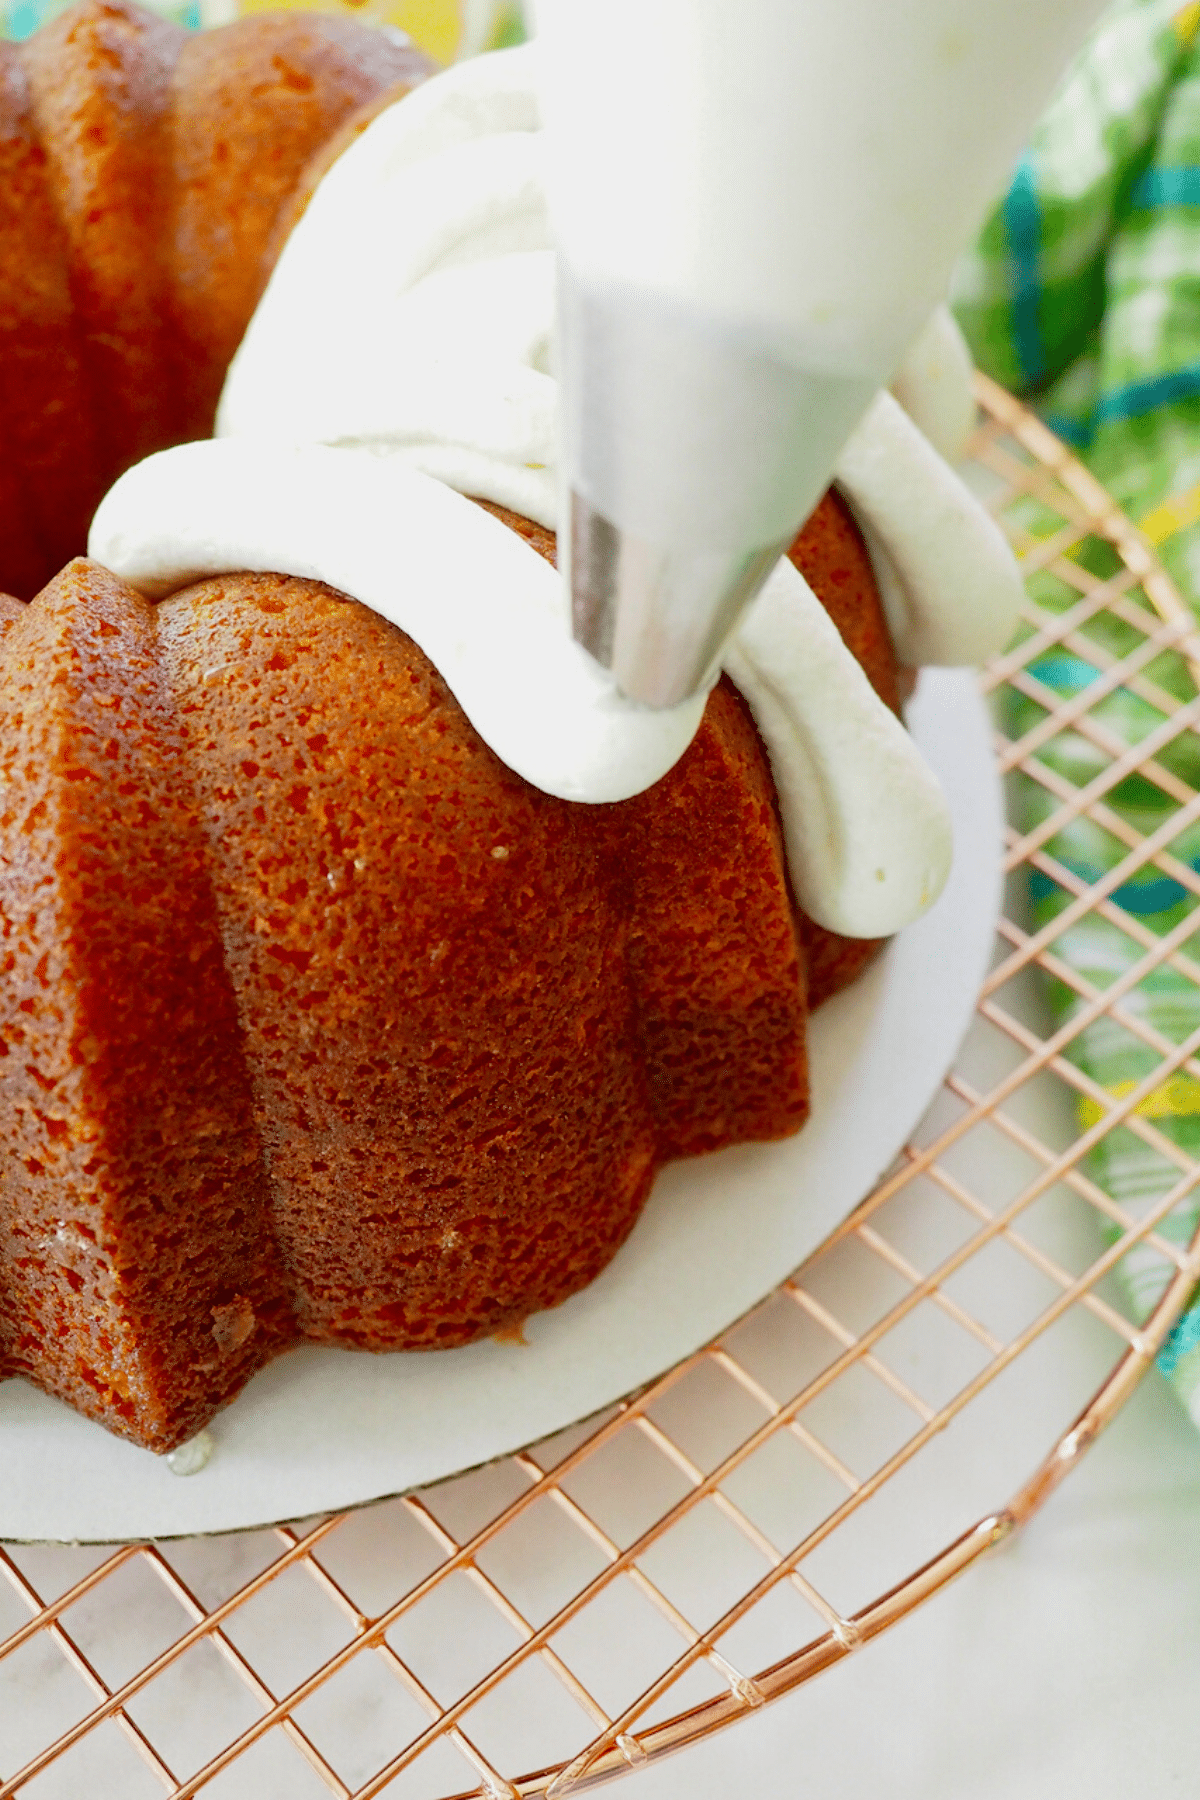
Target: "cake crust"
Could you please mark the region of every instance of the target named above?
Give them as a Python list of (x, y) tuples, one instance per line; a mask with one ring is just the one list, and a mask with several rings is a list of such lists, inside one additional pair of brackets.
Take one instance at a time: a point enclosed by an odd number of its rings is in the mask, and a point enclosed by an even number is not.
[(0, 1291), (4, 1363), (138, 1442), (163, 1451), (191, 1435), (265, 1360), (299, 1339), (381, 1350), (450, 1346), (512, 1326), (591, 1282), (630, 1231), (658, 1167), (671, 1157), (795, 1131), (808, 1112), (803, 964), (766, 759), (740, 697), (720, 683), (691, 749), (652, 791), (616, 806), (572, 806), (523, 783), (479, 738), (420, 649), (379, 615), (319, 584), (266, 574), (208, 580), (153, 606), (94, 563), (75, 562), (30, 605), (0, 609), (0, 746), (7, 781), (0, 823), (0, 907), (10, 951), (0, 976), (6, 1259)]
[(210, 32), (190, 33), (127, 0), (83, 0), (20, 44), (0, 42), (0, 527), (0, 585), (27, 599), (83, 549), (92, 512), (119, 474), (149, 453), (210, 433), (224, 376), (274, 263), (278, 218), (315, 155), (362, 106), (385, 95), (393, 100), (434, 71), (432, 61), (391, 35), (333, 16), (287, 13), (246, 18)]
[[(820, 599), (850, 651), (859, 662), (880, 699), (899, 716), (901, 699), (901, 677), (865, 541), (847, 504), (833, 488), (824, 495), (791, 546), (788, 556)], [(817, 924), (797, 906), (797, 916), (805, 956), (808, 1005), (814, 1009), (853, 983), (882, 949), (885, 940), (849, 938)], [(479, 499), (478, 503), (507, 525), (549, 561), (556, 563), (555, 534), (545, 527), (496, 504)]]
[[(691, 748), (651, 790), (614, 806), (570, 805), (526, 784), (482, 742), (419, 647), (375, 613), (321, 584), (281, 575), (230, 574), (153, 604), (97, 564), (76, 560), (27, 604), (0, 595), (0, 1374), (21, 1374), (134, 1442), (165, 1452), (195, 1433), (265, 1362), (300, 1340), (376, 1350), (439, 1348), (506, 1331), (593, 1281), (628, 1235), (665, 1160), (796, 1131), (809, 1111), (805, 1035), (808, 1010), (855, 976), (878, 947), (822, 931), (794, 907), (769, 762), (748, 708), (726, 677), (716, 685)], [(123, 0), (85, 0), (22, 46), (0, 45), (0, 239), (11, 251), (0, 279), (0, 582), (29, 595), (81, 545), (92, 508), (122, 469), (153, 450), (209, 433), (224, 374), (284, 239), (326, 167), (378, 110), (432, 70), (427, 60), (382, 34), (316, 14), (252, 19), (194, 36)], [(865, 545), (844, 503), (827, 495), (790, 551), (885, 703), (898, 709), (897, 669)], [(552, 561), (554, 534), (495, 505), (487, 508)]]

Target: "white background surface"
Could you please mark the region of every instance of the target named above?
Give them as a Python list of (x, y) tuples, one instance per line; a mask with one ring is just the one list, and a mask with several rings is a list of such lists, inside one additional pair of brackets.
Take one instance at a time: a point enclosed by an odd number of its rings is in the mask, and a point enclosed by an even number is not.
[(1195, 1800), (1200, 1793), (1200, 1439), (1164, 1382), (1152, 1374), (1070, 1480), (1024, 1530), (886, 1636), (776, 1705), (719, 1736), (633, 1776), (617, 1790), (632, 1800), (725, 1800), (737, 1796), (804, 1796), (804, 1800), (1154, 1800)]
[[(1153, 1370), (1107, 1432), (1030, 1523), (904, 1622), (798, 1691), (714, 1738), (639, 1772), (621, 1789), (632, 1800), (716, 1800), (801, 1795), (807, 1800), (1196, 1800), (1200, 1793), (1200, 1435), (1166, 1382)], [(1084, 1381), (1096, 1386), (1112, 1352), (1075, 1310), (1022, 1398), (1046, 1450), (1069, 1423)], [(1025, 1121), (1048, 1144), (1071, 1130), (1061, 1087), (1048, 1078), (1027, 1089)], [(960, 1060), (982, 1074), (998, 1053), (990, 1032), (977, 1021)], [(1004, 1180), (999, 1157), (976, 1172), (979, 1193)], [(984, 1510), (1002, 1505), (1012, 1490), (990, 1488)], [(1088, 1222), (1075, 1213), (1065, 1233), (1088, 1232)], [(953, 1480), (970, 1489), (969, 1471), (954, 1469)]]

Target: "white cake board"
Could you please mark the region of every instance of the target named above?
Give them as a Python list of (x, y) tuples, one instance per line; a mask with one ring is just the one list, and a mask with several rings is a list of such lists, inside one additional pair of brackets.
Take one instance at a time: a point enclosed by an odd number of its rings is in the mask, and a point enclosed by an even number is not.
[(886, 1169), (930, 1103), (966, 1031), (990, 956), (999, 904), (1003, 816), (987, 716), (972, 675), (927, 670), (907, 715), (914, 736), (942, 781), (953, 812), (956, 854), (948, 889), (926, 917), (900, 935), (861, 981), (817, 1013), (810, 1028), (813, 1118), (799, 1135), (782, 1143), (738, 1147), (666, 1168), (632, 1237), (597, 1282), (570, 1301), (527, 1322), (525, 1345), (491, 1340), (453, 1351), (375, 1356), (311, 1347), (289, 1353), (258, 1374), (211, 1428), (217, 1449), (203, 1471), (180, 1478), (165, 1462), (113, 1437), (17, 1379), (0, 1384), (0, 1539), (104, 1542), (245, 1528), (350, 1506), (428, 1483), (493, 1459), (579, 1420), (646, 1382), (726, 1328), (810, 1255)]

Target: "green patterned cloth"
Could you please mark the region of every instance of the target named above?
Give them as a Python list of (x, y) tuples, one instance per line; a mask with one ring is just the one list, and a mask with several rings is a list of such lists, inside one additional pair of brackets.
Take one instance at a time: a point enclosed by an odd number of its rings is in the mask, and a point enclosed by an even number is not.
[[(1200, 6), (1124, 0), (1107, 17), (1067, 78), (956, 280), (955, 310), (980, 367), (1033, 403), (1047, 423), (1073, 447), (1150, 539), (1185, 597), (1200, 610)], [(1127, 1214), (1137, 1216), (1181, 1183), (1180, 1167), (1133, 1130), (1119, 1125), (1091, 1153), (1086, 1172)], [(1159, 1051), (1107, 1015), (1081, 1030), (1066, 1055), (1106, 1093), (1126, 1095), (1159, 1065)], [(1147, 836), (1172, 818), (1185, 788), (1200, 790), (1200, 737), (1177, 735), (1157, 759), (1174, 776), (1175, 798), (1141, 775), (1125, 779), (1105, 797), (1112, 813)], [(1092, 914), (1059, 935), (1053, 947), (1062, 963), (1096, 989), (1106, 988), (1137, 961), (1144, 947), (1114, 923)], [(1126, 997), (1125, 1011), (1175, 1046), (1200, 1032), (1200, 985), (1164, 962)], [(1100, 654), (1095, 663), (1059, 648), (1030, 664), (1030, 674), (1059, 696), (1078, 694), (1101, 676), (1104, 656), (1125, 656), (1140, 640), (1131, 625), (1106, 612), (1083, 629)], [(1148, 863), (1112, 895), (1133, 925), (1161, 936), (1190, 916), (1199, 904), (1186, 885)], [(1136, 1109), (1169, 1142), (1200, 1160), (1200, 1079), (1182, 1068), (1155, 1087)], [(1045, 846), (1062, 870), (1093, 881), (1127, 855), (1128, 845), (1092, 817), (1070, 824)], [(1197, 1298), (1164, 1347), (1159, 1363), (1200, 1426), (1200, 1303)], [(1122, 686), (1091, 713), (1129, 744), (1139, 743), (1168, 716), (1143, 693)], [(1076, 787), (1095, 779), (1111, 759), (1085, 736), (1068, 730), (1038, 753), (1045, 764)], [(1168, 1261), (1143, 1245), (1120, 1265), (1127, 1296), (1140, 1317), (1161, 1291)], [(1043, 870), (1033, 870), (1030, 899), (1037, 927), (1064, 911), (1072, 896)], [(1160, 655), (1145, 673), (1167, 694), (1188, 701), (1196, 690), (1180, 657)], [(1079, 589), (1043, 570), (1029, 584), (1038, 604), (1061, 612), (1079, 602)], [(1024, 778), (1017, 793), (1023, 829), (1051, 815), (1058, 803), (1042, 785)], [(1200, 1216), (1200, 1191), (1192, 1188), (1160, 1229), (1166, 1238), (1187, 1243)], [(1007, 727), (1018, 737), (1046, 715), (1035, 699), (1009, 689)], [(1112, 548), (1092, 538), (1069, 554), (1101, 577), (1120, 568)], [(1200, 824), (1192, 823), (1170, 842), (1176, 863), (1200, 872)], [(1087, 1004), (1066, 981), (1054, 981), (1050, 996), (1060, 1022)], [(1049, 537), (1063, 522), (1029, 501), (1021, 523), (1032, 536)], [(1086, 1095), (1079, 1103), (1081, 1125), (1092, 1125), (1104, 1109)], [(1200, 918), (1183, 954), (1200, 966)]]

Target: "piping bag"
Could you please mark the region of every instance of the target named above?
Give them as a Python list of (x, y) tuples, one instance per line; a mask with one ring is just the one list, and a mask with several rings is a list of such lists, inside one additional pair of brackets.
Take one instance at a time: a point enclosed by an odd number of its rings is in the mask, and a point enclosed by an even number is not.
[(551, 213), (558, 244), (558, 368), (562, 393), (560, 543), (575, 635), (633, 698), (664, 708), (714, 681), (722, 645), (827, 486), (840, 448), (946, 290), (955, 258), (983, 216), (1070, 58), (1103, 8), (1101, 0), (538, 0)]

